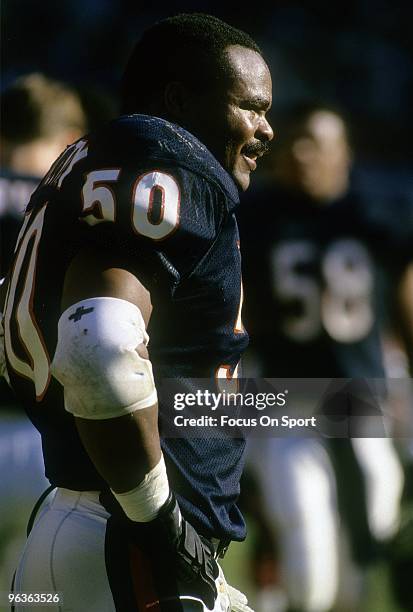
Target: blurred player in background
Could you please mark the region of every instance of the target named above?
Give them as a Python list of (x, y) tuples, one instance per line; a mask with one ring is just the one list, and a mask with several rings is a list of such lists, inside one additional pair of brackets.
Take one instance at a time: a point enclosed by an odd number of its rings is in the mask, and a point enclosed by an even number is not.
[[(266, 377), (289, 378), (328, 378), (381, 379), (384, 375), (377, 306), (377, 254), (387, 247), (391, 254), (398, 238), (388, 234), (390, 226), (378, 229), (371, 222), (368, 203), (352, 189), (350, 178), (352, 156), (346, 123), (340, 113), (323, 106), (308, 104), (293, 109), (280, 120), (279, 142), (271, 161), (270, 180), (241, 211), (241, 240), (244, 252), (244, 277), (246, 301), (246, 318), (257, 372)], [(383, 438), (356, 438), (349, 440), (332, 440), (328, 446), (314, 438), (274, 438), (259, 442), (256, 458), (252, 444), (251, 458), (263, 489), (267, 514), (271, 516), (280, 539), (281, 561), (290, 610), (306, 612), (327, 612), (337, 601), (340, 571), (339, 563), (340, 533), (337, 509), (339, 499), (342, 518), (351, 535), (353, 559), (363, 565), (374, 555), (375, 541), (387, 541), (397, 530), (403, 475), (390, 440)], [(359, 598), (357, 590), (346, 585), (342, 609), (352, 610)]]
[(0, 231), (1, 235), (0, 274), (3, 278), (8, 270), (18, 231), (23, 218), (24, 209), (33, 191), (52, 163), (65, 147), (85, 133), (87, 127), (85, 115), (79, 97), (75, 91), (67, 85), (38, 73), (22, 76), (1, 93), (1, 115), (2, 119), (0, 135), (1, 166), (0, 179)]
[[(401, 438), (399, 447), (405, 473), (405, 485), (402, 501), (402, 511), (399, 530), (392, 542), (389, 551), (391, 584), (398, 604), (402, 610), (409, 611), (413, 609), (413, 592), (411, 582), (411, 578), (413, 574), (413, 389), (412, 385), (413, 371), (413, 264), (409, 263), (400, 279), (398, 275), (392, 281), (396, 287), (395, 298), (391, 304), (391, 320), (395, 322), (386, 329), (386, 363), (388, 375), (396, 379), (395, 391), (392, 397), (393, 404), (398, 412), (398, 433)], [(410, 194), (410, 208), (413, 217), (413, 212), (411, 205), (412, 200)], [(407, 229), (411, 228), (412, 222), (406, 224)], [(409, 251), (411, 251), (413, 241), (410, 241)], [(404, 387), (399, 383), (406, 382)]]
[(161, 600), (161, 610), (249, 610), (244, 597), (226, 584), (215, 560), (231, 541), (245, 538), (245, 523), (236, 505), (245, 441), (225, 438), (171, 439), (159, 437), (157, 399), (161, 429), (173, 409), (158, 387), (162, 377), (233, 377), (248, 337), (241, 323), (241, 272), (235, 211), (239, 191), (247, 190), (257, 159), (266, 151), (273, 134), (265, 115), (271, 104), (271, 77), (260, 50), (248, 35), (210, 16), (193, 14), (163, 20), (145, 32), (131, 56), (123, 80), (124, 116), (69, 147), (51, 168), (30, 200), (10, 277), (4, 317), (7, 366), (12, 385), (42, 435), (47, 477), (58, 489), (48, 499), (37, 516), (16, 575), (15, 592), (63, 592), (65, 610), (144, 610)]
[[(37, 73), (22, 76), (1, 93), (1, 121), (0, 143), (1, 159), (0, 182), (0, 273), (3, 278), (9, 269), (18, 232), (22, 223), (25, 209), (32, 193), (53, 160), (72, 142), (86, 131), (86, 118), (76, 92), (66, 84)], [(15, 398), (5, 381), (0, 377), (0, 590), (7, 591), (10, 587), (12, 576), (24, 539), (24, 531), (35, 500), (49, 484), (45, 477), (40, 437), (16, 402)]]

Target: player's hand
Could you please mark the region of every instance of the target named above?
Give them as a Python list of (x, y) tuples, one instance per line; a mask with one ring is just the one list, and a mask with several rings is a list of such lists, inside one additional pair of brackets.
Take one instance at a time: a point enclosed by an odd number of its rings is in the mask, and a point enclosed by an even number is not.
[(160, 599), (183, 595), (200, 599), (208, 609), (213, 609), (217, 598), (217, 588), (216, 583), (219, 573), (219, 567), (214, 558), (214, 550), (211, 543), (197, 533), (193, 526), (182, 517), (176, 498), (172, 494), (159, 514), (154, 520), (147, 523), (134, 523), (133, 528), (137, 544), (142, 547), (152, 563), (155, 582)]
[(216, 582), (217, 585), (218, 595), (217, 603), (220, 604), (216, 607), (223, 612), (253, 612), (253, 610), (249, 607), (247, 598), (244, 594), (228, 584), (221, 567), (219, 567), (219, 575)]

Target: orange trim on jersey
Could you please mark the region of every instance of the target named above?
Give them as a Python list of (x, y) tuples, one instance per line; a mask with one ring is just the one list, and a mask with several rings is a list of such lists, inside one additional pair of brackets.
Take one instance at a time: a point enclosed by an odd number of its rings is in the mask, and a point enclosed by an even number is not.
[(114, 204), (113, 211), (113, 219), (109, 222), (116, 222), (117, 216), (117, 207), (116, 203), (117, 201), (114, 189), (109, 185), (118, 181), (122, 171), (122, 168), (117, 167), (113, 168), (101, 168), (97, 170), (88, 171), (88, 172), (84, 174), (84, 182), (80, 194), (82, 206), (82, 210), (79, 216), (79, 220), (84, 220), (86, 216), (93, 215), (97, 220), (105, 221), (103, 212), (101, 202), (97, 199), (85, 209), (84, 202), (83, 189), (88, 179), (88, 176), (93, 172), (99, 172), (107, 170), (114, 171), (119, 171), (118, 178), (111, 180), (103, 180), (93, 181), (93, 190), (99, 187), (103, 187), (111, 192)]

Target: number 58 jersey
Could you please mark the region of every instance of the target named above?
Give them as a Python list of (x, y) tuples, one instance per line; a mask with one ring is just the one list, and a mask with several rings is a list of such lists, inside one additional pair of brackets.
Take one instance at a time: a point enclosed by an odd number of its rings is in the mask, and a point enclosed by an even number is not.
[(343, 199), (320, 206), (307, 197), (277, 187), (268, 190), (241, 211), (240, 227), (243, 244), (244, 280), (247, 299), (246, 322), (252, 338), (252, 345), (259, 356), (264, 376), (300, 378), (380, 378), (384, 376), (378, 321), (381, 284), (379, 275), (378, 254), (388, 238), (371, 224), (367, 204), (358, 194), (349, 192)]
[[(133, 272), (150, 292), (153, 309), (148, 331), (150, 337), (149, 352), (157, 384), (164, 378), (212, 377), (234, 372), (249, 339), (240, 322), (241, 296), (241, 267), (238, 233), (234, 210), (238, 203), (238, 192), (231, 178), (202, 144), (188, 132), (166, 121), (142, 115), (132, 115), (115, 120), (100, 131), (71, 145), (56, 161), (31, 198), (16, 246), (14, 261), (9, 277), (4, 321), (7, 364), (12, 386), (25, 405), (29, 416), (41, 433), (47, 476), (53, 484), (75, 490), (101, 489), (105, 486), (81, 445), (72, 416), (64, 410), (62, 388), (50, 374), (50, 365), (55, 351), (65, 273), (74, 256), (86, 247)], [(244, 445), (242, 440), (221, 439), (212, 440), (164, 439), (162, 443), (172, 485), (189, 520), (205, 534), (236, 539), (244, 538), (244, 523), (236, 505)], [(160, 395), (160, 419), (173, 411)]]

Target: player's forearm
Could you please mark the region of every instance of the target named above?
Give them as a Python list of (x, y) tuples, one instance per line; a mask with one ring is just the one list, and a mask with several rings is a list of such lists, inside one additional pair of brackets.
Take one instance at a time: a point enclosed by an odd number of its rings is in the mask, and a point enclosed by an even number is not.
[(146, 474), (159, 463), (161, 452), (157, 421), (158, 413), (156, 405), (121, 417), (105, 420), (89, 420), (81, 418), (76, 418), (76, 424), (83, 444), (96, 468), (113, 491), (120, 493), (133, 489), (141, 482)]

